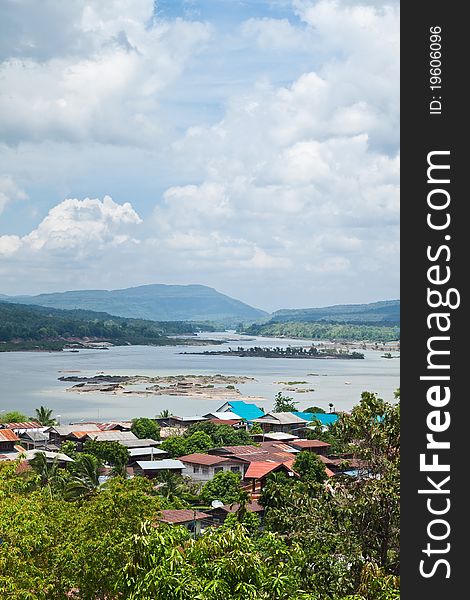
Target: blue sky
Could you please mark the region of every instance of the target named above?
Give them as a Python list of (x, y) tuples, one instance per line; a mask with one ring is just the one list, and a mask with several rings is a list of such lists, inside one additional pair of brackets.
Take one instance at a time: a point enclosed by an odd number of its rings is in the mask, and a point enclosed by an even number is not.
[(0, 71), (2, 86), (0, 97), (0, 293), (14, 294), (93, 288), (112, 288), (151, 283), (201, 283), (267, 310), (394, 298), (399, 296), (399, 98), (398, 7), (396, 3), (314, 0), (76, 0), (65, 3), (5, 0), (0, 6)]

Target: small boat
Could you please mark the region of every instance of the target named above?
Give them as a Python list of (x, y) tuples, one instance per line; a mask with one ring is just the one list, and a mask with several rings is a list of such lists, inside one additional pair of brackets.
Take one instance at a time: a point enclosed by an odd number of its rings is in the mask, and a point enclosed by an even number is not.
[(351, 382), (349, 381), (345, 381), (344, 384), (347, 385), (351, 385)]

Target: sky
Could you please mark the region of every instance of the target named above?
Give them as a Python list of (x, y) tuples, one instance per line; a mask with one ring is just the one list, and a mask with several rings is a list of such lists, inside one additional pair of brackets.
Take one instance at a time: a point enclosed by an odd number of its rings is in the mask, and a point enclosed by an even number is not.
[(0, 4), (0, 293), (11, 295), (82, 289), (113, 289), (153, 283), (206, 285), (267, 311), (399, 298), (399, 4), (391, 0), (63, 0), (3, 0)]

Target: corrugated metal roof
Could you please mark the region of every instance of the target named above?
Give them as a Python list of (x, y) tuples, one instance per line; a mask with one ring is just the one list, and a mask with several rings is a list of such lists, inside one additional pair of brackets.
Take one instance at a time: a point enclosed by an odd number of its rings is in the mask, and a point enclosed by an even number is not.
[(130, 431), (119, 431), (113, 430), (111, 431), (97, 431), (87, 432), (85, 435), (91, 439), (95, 439), (98, 441), (110, 441), (133, 440), (138, 440), (137, 436)]
[[(249, 502), (246, 506), (247, 512), (264, 512), (264, 507), (257, 502), (256, 500), (252, 500), (252, 502)], [(235, 513), (239, 508), (239, 502), (234, 504), (226, 504), (219, 509), (228, 513)]]
[(227, 411), (225, 412), (213, 412), (207, 413), (203, 416), (208, 419), (215, 418), (223, 420), (233, 420), (238, 421), (243, 419), (239, 415), (231, 411)]
[(195, 453), (179, 457), (179, 460), (185, 463), (204, 465), (209, 466), (218, 464), (229, 461), (229, 463), (231, 459), (225, 457), (200, 453)]
[(19, 442), (20, 440), (18, 436), (10, 429), (0, 429), (0, 441)]
[(231, 407), (233, 411), (241, 417), (248, 421), (258, 418), (264, 415), (264, 412), (256, 405), (251, 403), (247, 403), (243, 401), (230, 401), (226, 403)]
[(264, 477), (271, 472), (277, 470), (283, 466), (290, 471), (292, 471), (291, 467), (284, 463), (279, 463), (268, 461), (261, 461), (257, 462), (251, 462), (245, 474), (245, 479), (259, 479)]
[(198, 511), (194, 511), (190, 509), (176, 509), (174, 510), (164, 510), (160, 511), (161, 515), (162, 516), (157, 519), (161, 522), (177, 524), (178, 523), (185, 523), (194, 521), (207, 519), (211, 519), (210, 515), (206, 513)]
[(330, 446), (330, 444), (319, 440), (295, 440), (289, 443), (295, 447), (304, 448), (302, 449), (311, 448), (321, 448), (321, 447), (325, 448)]
[(42, 428), (43, 426), (38, 422), (31, 421), (29, 422), (18, 422), (4, 423), (0, 424), (0, 429), (4, 428), (7, 429), (33, 429)]
[(130, 457), (138, 456), (155, 455), (162, 455), (168, 453), (158, 448), (153, 447), (149, 446), (150, 447), (143, 447), (131, 448), (128, 450)]
[(304, 424), (308, 422), (308, 419), (303, 419), (294, 414), (290, 412), (272, 412), (258, 418), (252, 420), (261, 423), (265, 423), (285, 425), (294, 424)]
[(157, 446), (162, 442), (147, 438), (143, 439), (136, 438), (134, 439), (127, 439), (119, 440), (120, 444), (128, 448), (144, 447), (151, 446)]
[(222, 424), (232, 426), (234, 425), (242, 422), (242, 419), (236, 419), (238, 420), (232, 419), (227, 419), (209, 418), (211, 419), (207, 419), (212, 423), (217, 424)]
[(268, 433), (264, 434), (264, 438), (269, 440), (282, 441), (287, 441), (299, 439), (297, 436), (283, 432), (270, 432), (272, 433)]
[(137, 465), (144, 471), (163, 470), (167, 469), (171, 470), (175, 470), (184, 469), (184, 464), (180, 460), (168, 459), (162, 459), (164, 460), (146, 461), (137, 461)]
[(323, 425), (325, 426), (333, 424), (339, 418), (337, 414), (329, 413), (314, 413), (302, 412), (294, 411), (292, 414), (296, 415), (302, 418), (311, 422), (315, 419), (319, 421)]

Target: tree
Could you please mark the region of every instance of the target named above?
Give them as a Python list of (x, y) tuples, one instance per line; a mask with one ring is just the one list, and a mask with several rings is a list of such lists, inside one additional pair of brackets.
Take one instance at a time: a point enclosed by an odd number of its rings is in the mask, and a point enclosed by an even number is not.
[(91, 454), (104, 463), (110, 464), (120, 470), (122, 470), (128, 464), (129, 458), (129, 452), (127, 448), (122, 445), (117, 441), (107, 441), (87, 440), (83, 446), (83, 451), (88, 454)]
[(92, 454), (81, 453), (77, 457), (72, 469), (73, 475), (71, 479), (67, 484), (65, 488), (65, 498), (71, 500), (75, 500), (87, 498), (96, 492), (100, 485), (98, 471), (100, 464), (98, 459)]
[(308, 451), (301, 451), (296, 457), (293, 467), (294, 471), (299, 474), (301, 480), (313, 483), (323, 483), (327, 477), (324, 464), (321, 461), (316, 454)]
[(140, 439), (147, 439), (160, 440), (160, 428), (158, 424), (152, 419), (144, 417), (132, 419), (131, 431)]
[(169, 454), (170, 458), (177, 458), (186, 454), (186, 439), (181, 436), (171, 436), (162, 441), (160, 448)]
[(254, 435), (260, 435), (264, 433), (260, 424), (256, 422), (255, 421), (249, 431), (249, 434)]
[(40, 406), (40, 408), (35, 409), (35, 416), (32, 418), (43, 426), (51, 426), (56, 424), (56, 419), (52, 415), (54, 411), (43, 406)]
[(25, 422), (30, 421), (28, 417), (22, 413), (17, 411), (8, 411), (10, 412), (0, 413), (0, 423), (14, 423)]
[(315, 413), (325, 413), (325, 410), (322, 408), (317, 406), (314, 406), (304, 409), (304, 412)]
[(204, 452), (213, 447), (215, 447), (211, 437), (207, 434), (202, 431), (197, 431), (189, 437), (185, 439), (185, 454), (199, 453)]
[(165, 409), (160, 412), (160, 413), (156, 415), (156, 418), (167, 418), (173, 415), (170, 410), (166, 409)]
[(212, 480), (208, 481), (202, 488), (200, 496), (203, 502), (205, 502), (208, 506), (214, 500), (219, 500), (226, 504), (236, 503), (240, 498), (240, 486), (241, 478), (240, 474), (229, 471), (221, 471), (216, 473)]
[(32, 469), (36, 472), (39, 477), (39, 484), (43, 487), (47, 489), (50, 497), (52, 500), (53, 492), (62, 492), (65, 481), (65, 471), (59, 467), (59, 463), (56, 456), (52, 461), (48, 461), (44, 452), (38, 451), (33, 458), (28, 461)]
[(293, 397), (283, 396), (282, 392), (278, 392), (275, 397), (275, 401), (273, 409), (273, 412), (291, 412), (296, 410), (296, 406), (298, 402), (293, 401)]

